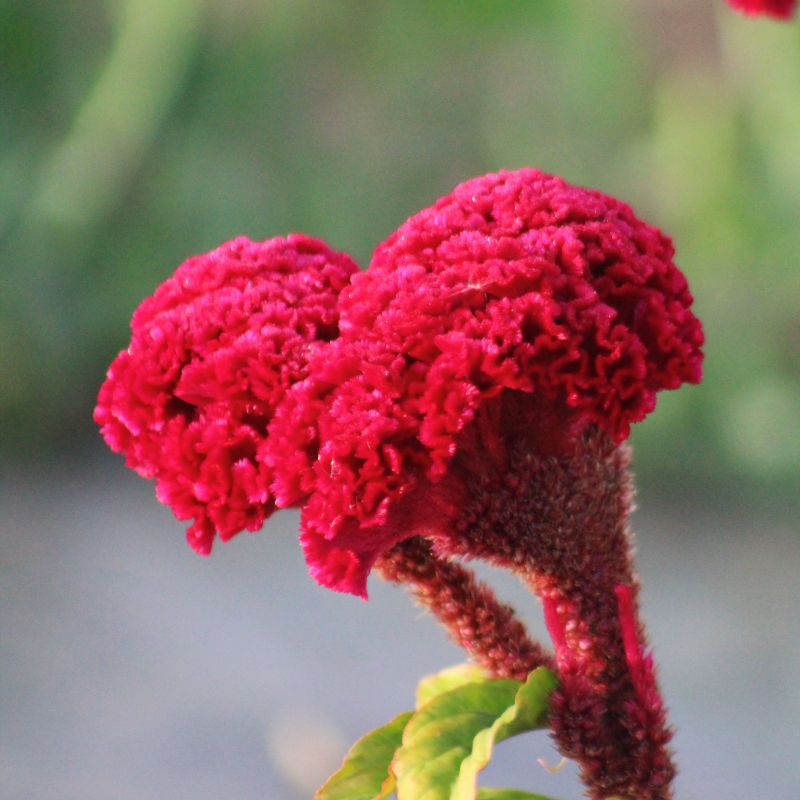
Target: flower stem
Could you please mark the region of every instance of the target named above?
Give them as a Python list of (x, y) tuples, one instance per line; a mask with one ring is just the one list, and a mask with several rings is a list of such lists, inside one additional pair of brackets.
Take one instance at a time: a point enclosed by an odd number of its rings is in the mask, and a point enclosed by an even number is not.
[(483, 558), (515, 572), (543, 603), (546, 623), (554, 644), (560, 684), (551, 701), (550, 725), (562, 754), (577, 761), (592, 800), (617, 796), (630, 800), (668, 800), (671, 796), (669, 785), (675, 772), (667, 745), (671, 737), (650, 656), (646, 654), (644, 629), (637, 617), (638, 585), (633, 573), (628, 518), (633, 503), (627, 446), (617, 446), (606, 433), (590, 426), (569, 449), (545, 453), (520, 438), (508, 447), (507, 476), (501, 480), (475, 475), (458, 538), (449, 543), (448, 554)]
[(388, 581), (404, 585), (420, 605), (430, 610), (445, 627), (453, 640), (467, 651), (474, 660), (494, 677), (524, 680), (531, 671), (539, 666), (552, 666), (552, 658), (541, 645), (533, 641), (511, 607), (499, 601), (489, 586), (477, 580), (472, 572), (454, 561), (437, 556), (429, 542), (418, 536), (401, 542), (381, 557), (377, 564), (380, 574)]

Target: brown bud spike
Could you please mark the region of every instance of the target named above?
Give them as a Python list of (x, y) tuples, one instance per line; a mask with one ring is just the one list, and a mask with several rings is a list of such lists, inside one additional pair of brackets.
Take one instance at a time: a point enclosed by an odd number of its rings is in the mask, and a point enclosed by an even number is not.
[(438, 557), (427, 540), (415, 536), (399, 544), (382, 556), (377, 565), (381, 576), (394, 583), (405, 585), (420, 605), (430, 610), (445, 627), (454, 641), (468, 652), (474, 660), (494, 677), (524, 680), (531, 670), (539, 666), (552, 666), (552, 659), (543, 647), (530, 638), (522, 622), (516, 617), (512, 608), (498, 600), (489, 586), (477, 580), (472, 572), (456, 562)]

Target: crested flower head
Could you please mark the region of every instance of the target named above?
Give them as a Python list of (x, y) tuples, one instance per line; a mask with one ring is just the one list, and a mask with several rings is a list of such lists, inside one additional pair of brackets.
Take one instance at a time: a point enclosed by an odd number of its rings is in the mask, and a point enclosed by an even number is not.
[(619, 441), (627, 436), (630, 423), (639, 421), (654, 408), (657, 391), (700, 380), (700, 324), (688, 309), (693, 301), (683, 274), (674, 266), (672, 241), (636, 217), (628, 206), (600, 192), (579, 188), (530, 168), (514, 172), (502, 172), (467, 181), (437, 203), (413, 216), (376, 250), (368, 271), (356, 276), (342, 299), (342, 328), (348, 336), (362, 336), (368, 330), (399, 351), (427, 364), (449, 365), (450, 369), (467, 377), (483, 391), (506, 387), (548, 396), (607, 429)]
[(312, 357), (308, 379), (294, 386), (277, 412), (265, 453), (286, 503), (305, 497), (303, 542), (313, 575), (331, 588), (363, 594), (371, 563), (390, 546), (413, 533), (449, 535), (453, 516), (463, 504), (466, 484), (455, 468), (504, 472), (510, 442), (524, 437), (537, 452), (564, 453), (572, 447), (589, 424), (604, 429), (617, 443), (655, 407), (657, 391), (700, 380), (702, 332), (685, 279), (673, 262), (673, 244), (660, 231), (637, 218), (627, 205), (596, 191), (579, 188), (530, 168), (484, 176), (467, 182), (409, 220), (376, 249), (368, 271), (355, 275), (340, 299), (342, 337)]
[(348, 256), (331, 251), (324, 243), (298, 234), (257, 243), (241, 237), (185, 262), (133, 313), (131, 345), (117, 356), (100, 391), (95, 417), (110, 448), (125, 454), (127, 464), (146, 478), (156, 478), (158, 498), (171, 507), (178, 518), (195, 520), (186, 534), (190, 543), (199, 553), (209, 553), (216, 533), (224, 540), (243, 530), (257, 530), (274, 509), (270, 471), (257, 457), (267, 436), (267, 425), (290, 385), (306, 377), (308, 359), (315, 347), (338, 336), (337, 296), (357, 267)]
[(765, 15), (780, 19), (787, 19), (791, 18), (795, 11), (797, 4), (797, 0), (729, 0), (730, 5), (736, 9), (750, 15)]
[(188, 539), (200, 553), (244, 529), (257, 530), (276, 507), (302, 506), (302, 543), (312, 576), (326, 587), (363, 596), (374, 564), (389, 580), (405, 583), (492, 674), (517, 676), (550, 659), (500, 603), (452, 558), (482, 558), (518, 573), (543, 602), (561, 682), (551, 701), (551, 727), (562, 752), (577, 760), (592, 799), (669, 800), (672, 766), (666, 717), (637, 609), (638, 585), (632, 567), (627, 520), (632, 492), (625, 441), (632, 425), (654, 410), (657, 392), (700, 380), (703, 335), (685, 278), (674, 264), (671, 241), (616, 199), (528, 168), (474, 178), (410, 219), (376, 249), (368, 271), (359, 274), (351, 259), (301, 235), (257, 244), (241, 238), (185, 263), (133, 315), (131, 345), (112, 363), (94, 414), (111, 449), (125, 453), (129, 466), (157, 481), (157, 494), (180, 518), (194, 519)]

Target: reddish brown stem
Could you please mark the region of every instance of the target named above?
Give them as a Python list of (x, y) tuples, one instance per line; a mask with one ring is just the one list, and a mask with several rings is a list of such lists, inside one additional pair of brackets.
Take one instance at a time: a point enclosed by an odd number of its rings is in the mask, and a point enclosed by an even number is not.
[(552, 666), (552, 658), (543, 647), (530, 638), (522, 622), (517, 619), (512, 608), (498, 600), (490, 587), (476, 579), (473, 573), (460, 564), (436, 555), (429, 542), (421, 537), (413, 537), (402, 542), (383, 555), (377, 563), (378, 570), (385, 579), (405, 586), (420, 605), (430, 610), (445, 627), (453, 640), (467, 651), (474, 660), (494, 677), (524, 680), (531, 670), (539, 666)]
[(550, 722), (560, 752), (578, 762), (593, 800), (617, 797), (626, 800), (668, 800), (674, 769), (667, 745), (671, 736), (649, 656), (645, 654), (645, 633), (637, 617), (637, 585), (632, 568), (628, 519), (632, 497), (626, 446), (616, 446), (604, 432), (590, 427), (571, 450), (542, 455), (520, 436), (508, 449), (507, 473), (502, 479), (464, 471), (471, 498), (457, 536), (439, 546), (450, 554), (479, 557), (517, 572), (543, 602), (546, 622), (555, 646), (560, 685), (552, 698)]

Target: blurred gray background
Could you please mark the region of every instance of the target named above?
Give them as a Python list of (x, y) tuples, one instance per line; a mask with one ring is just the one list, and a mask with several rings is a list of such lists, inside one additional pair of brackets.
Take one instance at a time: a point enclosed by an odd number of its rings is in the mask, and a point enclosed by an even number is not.
[[(297, 517), (287, 512), (200, 560), (183, 543), (182, 526), (99, 440), (90, 413), (106, 367), (127, 341), (130, 312), (183, 259), (241, 233), (260, 239), (301, 229), (367, 262), (372, 248), (408, 216), (471, 175), (529, 164), (621, 197), (673, 236), (708, 336), (705, 383), (663, 396), (656, 411), (633, 435), (641, 511), (635, 516), (645, 612), (677, 734), (679, 800), (796, 800), (800, 795), (800, 598), (800, 415), (800, 26), (739, 17), (721, 0), (190, 0), (0, 0), (0, 771), (0, 797), (12, 800), (308, 798), (357, 736), (409, 706), (418, 677), (462, 659), (459, 652), (399, 590), (373, 581), (369, 603), (323, 591), (307, 576), (296, 541)], [(535, 760), (559, 761), (543, 735), (502, 744), (486, 783), (519, 786), (574, 800), (582, 793), (569, 767), (552, 777)], [(486, 574), (544, 636), (537, 604), (503, 575)]]

